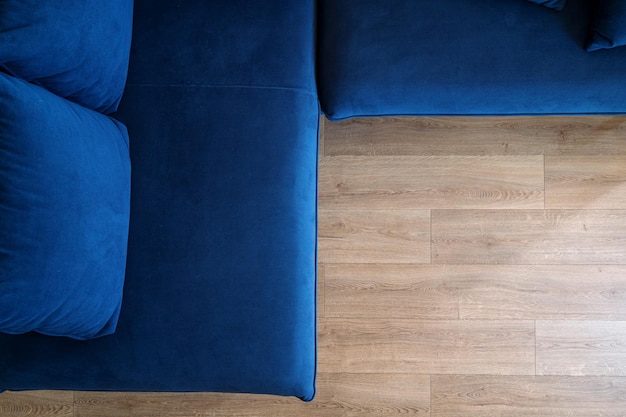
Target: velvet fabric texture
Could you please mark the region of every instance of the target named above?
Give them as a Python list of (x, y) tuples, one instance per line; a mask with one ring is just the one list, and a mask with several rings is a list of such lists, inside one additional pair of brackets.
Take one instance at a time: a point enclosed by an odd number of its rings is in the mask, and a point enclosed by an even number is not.
[(563, 12), (553, 13), (523, 0), (438, 0), (320, 0), (318, 82), (322, 109), (332, 120), (360, 116), (408, 115), (490, 115), (601, 114), (626, 113), (626, 48), (617, 48), (609, 54), (589, 54), (584, 49), (591, 10), (588, 0), (570, 0)]
[(94, 0), (0, 0), (0, 65), (8, 72), (18, 77), (41, 85), (58, 95), (103, 113), (111, 113), (116, 110), (123, 92), (127, 73), (132, 30), (133, 0), (112, 0), (108, 1)]
[(593, 51), (601, 49), (610, 49), (618, 46), (622, 46), (626, 45), (626, 2), (622, 0), (598, 0), (595, 13), (590, 28), (590, 35), (586, 47), (587, 51)]
[(32, 335), (12, 336), (0, 335), (0, 387), (6, 389), (57, 389), (139, 391), (226, 391), (280, 394), (312, 399), (314, 392), (315, 364), (315, 218), (317, 103), (314, 95), (282, 90), (144, 86), (128, 86), (119, 111), (130, 132), (133, 165), (131, 215), (127, 273), (123, 307), (116, 333), (110, 336), (86, 342)]
[(125, 270), (129, 217), (130, 191), (130, 167), (127, 131), (121, 123), (58, 97), (39, 87), (0, 73), (0, 331), (13, 334), (33, 331), (49, 335), (86, 339), (114, 333), (120, 311)]
[(528, 0), (534, 3), (542, 5), (546, 7), (561, 11), (562, 10), (564, 9), (567, 0)]
[(319, 110), (314, 81), (314, 2), (308, 0), (256, 1), (138, 0), (135, 4), (135, 28), (128, 84), (116, 117), (128, 126), (133, 164), (129, 246), (123, 306), (115, 335), (83, 342), (37, 335), (0, 335), (0, 388), (141, 391), (217, 391), (267, 393), (312, 399), (315, 392), (316, 352), (316, 199), (317, 143)]
[[(257, 87), (304, 88), (308, 91), (315, 91), (314, 38), (313, 1), (302, 0), (302, 6), (295, 6), (296, 0), (240, 0), (198, 1), (189, 0), (177, 1), (160, 1), (135, 1), (135, 13), (140, 17), (134, 21), (133, 46), (133, 64), (129, 70), (128, 83), (155, 84), (172, 83), (184, 85), (206, 84)], [(306, 37), (302, 37), (304, 30), (308, 33)]]

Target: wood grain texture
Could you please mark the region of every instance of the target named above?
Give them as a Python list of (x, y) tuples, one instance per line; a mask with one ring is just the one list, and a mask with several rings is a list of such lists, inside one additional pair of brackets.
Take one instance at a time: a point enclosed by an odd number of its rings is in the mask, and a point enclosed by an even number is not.
[(445, 268), (428, 265), (407, 265), (391, 264), (387, 265), (338, 264), (326, 266), (326, 317), (346, 317), (445, 319), (455, 319), (459, 318), (458, 299), (458, 290), (447, 285), (450, 278)]
[(298, 399), (259, 395), (207, 393), (144, 393), (76, 392), (76, 417), (111, 417), (115, 416), (136, 417), (168, 416), (173, 417), (185, 417), (189, 416), (202, 417), (235, 416), (249, 417), (258, 416), (286, 416), (291, 414), (280, 414), (280, 410), (287, 410), (291, 413), (302, 405)]
[(354, 417), (363, 416), (398, 416), (411, 415), (428, 417), (430, 413), (430, 377), (426, 375), (400, 374), (384, 374), (320, 373), (318, 380), (319, 394), (313, 403), (316, 413), (292, 414), (292, 416), (301, 415), (313, 415), (321, 417), (346, 416)]
[(410, 155), (605, 155), (626, 154), (624, 139), (626, 135), (626, 116), (599, 116), (595, 117), (403, 117), (354, 119), (338, 122), (326, 122), (325, 130), (326, 134), (325, 154), (330, 156), (345, 155), (366, 155), (387, 156)]
[(536, 325), (537, 337), (537, 375), (577, 375), (626, 376), (626, 322), (622, 321), (538, 321)]
[(321, 157), (319, 176), (319, 208), (324, 209), (397, 209), (470, 208), (507, 208), (524, 209), (544, 207), (544, 162), (542, 156), (426, 156), (378, 157), (356, 156), (338, 156), (334, 157)]
[(434, 263), (501, 264), (626, 264), (626, 210), (433, 210), (432, 215), (432, 255)]
[(626, 413), (626, 378), (590, 377), (552, 377), (476, 375), (470, 376), (455, 376), (433, 375), (432, 380), (432, 417), (623, 417)]
[(626, 209), (626, 155), (618, 156), (570, 156), (546, 157), (546, 208), (563, 209)]
[(626, 320), (626, 265), (485, 265), (335, 264), (326, 266), (325, 304), (327, 317), (364, 318), (467, 319), (498, 320)]
[(487, 368), (491, 374), (534, 374), (535, 355), (534, 323), (530, 321), (501, 321), (497, 322), (481, 321), (430, 321), (391, 319), (359, 319), (327, 318), (320, 321), (318, 329), (319, 369), (323, 371), (371, 373), (462, 374), (483, 373)]
[(325, 302), (326, 298), (325, 293), (325, 264), (318, 264), (317, 269), (317, 309), (316, 309), (318, 317), (325, 317)]
[(325, 141), (326, 127), (327, 121), (325, 117), (320, 117), (319, 124), (319, 128), (318, 149), (318, 154), (320, 155), (324, 155), (325, 153)]
[(418, 263), (430, 262), (430, 210), (318, 210), (318, 260), (322, 263)]
[(316, 400), (309, 404), (296, 399), (257, 395), (204, 393), (119, 393), (85, 392), (77, 393), (76, 408), (78, 417), (111, 417), (115, 416), (136, 417), (170, 416), (177, 417), (195, 416), (200, 417), (236, 416), (247, 417), (290, 417), (296, 416), (329, 417), (354, 417), (429, 416), (430, 408), (430, 378), (426, 376), (405, 374), (347, 374), (319, 373), (318, 378), (318, 391)]
[(460, 318), (496, 320), (503, 319), (531, 319), (536, 320), (547, 319), (570, 320), (626, 320), (626, 266), (622, 265), (607, 266), (603, 265), (535, 265), (527, 266), (505, 265), (460, 265), (456, 267), (443, 265), (440, 278), (448, 291), (459, 294)]
[(66, 391), (25, 391), (21, 392), (8, 392), (0, 393), (0, 417), (38, 417), (42, 416), (61, 417), (72, 417), (74, 412), (74, 393)]

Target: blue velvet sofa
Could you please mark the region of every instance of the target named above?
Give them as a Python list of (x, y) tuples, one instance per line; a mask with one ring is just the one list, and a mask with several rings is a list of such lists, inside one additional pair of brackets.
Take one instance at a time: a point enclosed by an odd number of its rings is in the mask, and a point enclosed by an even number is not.
[[(104, 155), (117, 163), (119, 173), (129, 172), (123, 156), (125, 132), (121, 124), (127, 127), (132, 169), (126, 259), (119, 255), (125, 248), (119, 242), (116, 253), (104, 250), (91, 255), (90, 263), (119, 263), (93, 277), (103, 280), (119, 276), (121, 259), (124, 282), (122, 305), (104, 306), (112, 322), (101, 331), (61, 333), (43, 318), (36, 332), (0, 335), (0, 390), (44, 389), (142, 391), (223, 391), (269, 393), (313, 399), (316, 361), (316, 180), (319, 107), (314, 76), (315, 6), (313, 0), (135, 1), (133, 21), (128, 20), (130, 0), (0, 1), (0, 45), (21, 36), (37, 39), (59, 35), (52, 43), (79, 49), (89, 46), (109, 49), (98, 68), (85, 68), (81, 76), (105, 72), (108, 61), (131, 57), (122, 101), (90, 102), (81, 93), (96, 86), (117, 91), (107, 77), (64, 95), (104, 114), (116, 109), (114, 119), (44, 95), (47, 89), (61, 95), (70, 89), (57, 79), (85, 63), (73, 50), (54, 51), (56, 55), (72, 55), (67, 66), (51, 74), (26, 77), (39, 95), (62, 115), (67, 126), (90, 118), (117, 134), (102, 133), (101, 141), (116, 139), (121, 145)], [(8, 226), (12, 206), (0, 214), (0, 293), (19, 292), (7, 282), (15, 275), (49, 273), (50, 266), (37, 258), (58, 258), (52, 267), (64, 271), (49, 278), (65, 282), (59, 291), (50, 283), (40, 298), (32, 287), (15, 303), (38, 309), (70, 308), (66, 305), (49, 307), (50, 298), (61, 299), (69, 280), (85, 271), (69, 271), (65, 262), (81, 260), (87, 255), (76, 252), (77, 243), (60, 254), (54, 251), (61, 240), (88, 244), (112, 240), (103, 232), (79, 230), (61, 239), (37, 230), (26, 254), (18, 258), (10, 240), (20, 232)], [(89, 208), (82, 205), (68, 215), (68, 207), (30, 214), (73, 229)], [(7, 82), (22, 87), (23, 63), (6, 50), (2, 56)], [(0, 145), (0, 158), (18, 157), (21, 152), (3, 130)], [(120, 174), (117, 217), (124, 217), (128, 184)], [(0, 103), (0, 123), (17, 123), (8, 110), (13, 102)], [(86, 176), (93, 163), (80, 154), (70, 162), (83, 165), (76, 175)], [(84, 198), (90, 200), (103, 192), (102, 205), (113, 191), (98, 187)], [(28, 3), (38, 14), (32, 23), (20, 7)], [(29, 190), (36, 193), (71, 179), (64, 178)], [(6, 202), (21, 208), (0, 188), (0, 210)], [(113, 210), (108, 209), (98, 217), (87, 224), (102, 224)], [(83, 190), (75, 188), (54, 198), (70, 198)], [(15, 266), (36, 262), (29, 271), (17, 271)], [(119, 294), (119, 282), (107, 294), (114, 300)], [(68, 163), (64, 160), (49, 163), (61, 171)], [(129, 41), (110, 46), (110, 38)], [(95, 39), (79, 39), (82, 33), (91, 33)], [(0, 182), (7, 180), (2, 160)], [(85, 19), (80, 29), (69, 25)], [(122, 229), (123, 222), (105, 227)], [(27, 125), (30, 114), (18, 120)], [(41, 238), (46, 244), (43, 249), (36, 244)], [(10, 13), (19, 15), (7, 23)], [(0, 297), (0, 305), (12, 302)], [(39, 139), (48, 140), (44, 130)]]
[(390, 115), (626, 114), (626, 46), (623, 2), (610, 0), (559, 0), (264, 0), (140, 0), (82, 1), (0, 0), (0, 390), (52, 389), (138, 391), (207, 391), (266, 393), (312, 399), (315, 392), (316, 344), (316, 209), (317, 144), (320, 109), (331, 119)]
[(320, 0), (318, 79), (320, 100), (325, 113), (332, 120), (359, 117), (394, 115), (516, 115), (623, 114), (626, 109), (626, 33), (626, 2), (618, 0), (445, 0), (439, 1), (409, 0)]

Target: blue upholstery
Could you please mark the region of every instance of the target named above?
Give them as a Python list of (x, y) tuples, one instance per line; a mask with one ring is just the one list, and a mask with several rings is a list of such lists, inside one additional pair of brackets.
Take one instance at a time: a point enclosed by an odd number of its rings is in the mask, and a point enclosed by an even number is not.
[[(315, 208), (317, 103), (314, 95), (291, 91), (176, 87), (131, 86), (127, 89), (119, 114), (129, 127), (133, 163), (130, 237), (123, 309), (115, 335), (81, 343), (36, 335), (0, 337), (0, 387), (13, 389), (52, 388), (91, 390), (190, 391), (263, 392), (313, 398), (315, 361)], [(290, 109), (276, 118), (276, 108)]]
[(116, 334), (84, 342), (31, 334), (19, 336), (0, 335), (0, 388), (147, 391), (216, 391), (270, 393), (313, 399), (315, 386), (316, 346), (315, 312), (316, 302), (316, 184), (318, 120), (319, 111), (314, 80), (314, 25), (315, 7), (313, 1), (196, 1), (142, 0), (135, 3), (134, 33), (128, 85), (116, 116), (128, 126), (133, 165), (129, 244), (124, 300)]
[(320, 0), (318, 80), (322, 109), (330, 118), (339, 119), (358, 116), (409, 115), (480, 115), (625, 113), (626, 107), (626, 48), (617, 48), (605, 53), (589, 53), (584, 50), (590, 16), (588, 0), (569, 0), (562, 13), (519, 0), (387, 0)]
[(114, 332), (120, 311), (125, 270), (129, 220), (130, 190), (130, 166), (127, 130), (121, 123), (58, 97), (40, 87), (0, 73), (0, 332), (16, 334), (36, 331), (44, 334), (82, 339), (104, 336)]
[(608, 49), (626, 45), (626, 2), (622, 0), (598, 0), (591, 24), (590, 35), (587, 46), (587, 51), (593, 51), (601, 49)]
[(103, 113), (115, 112), (120, 101), (126, 79), (132, 28), (133, 0), (0, 0), (0, 65), (8, 72), (20, 78), (38, 83), (56, 94)]
[(315, 0), (270, 0), (162, 1), (136, 1), (133, 40), (133, 64), (129, 70), (128, 84), (142, 84), (225, 85), (255, 87), (303, 88), (309, 91), (315, 91), (314, 40), (314, 26)]
[(566, 4), (567, 0), (528, 0), (534, 3), (543, 5), (543, 6), (557, 10), (563, 10)]

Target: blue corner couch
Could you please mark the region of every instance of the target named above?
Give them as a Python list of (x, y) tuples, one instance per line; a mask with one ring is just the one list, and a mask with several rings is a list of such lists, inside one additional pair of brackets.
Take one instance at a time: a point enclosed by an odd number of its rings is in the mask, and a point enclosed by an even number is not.
[(113, 0), (109, 2), (60, 0), (1, 0), (0, 11), (0, 331), (0, 390), (54, 389), (77, 390), (251, 392), (313, 398), (315, 391), (316, 347), (316, 203), (317, 145), (320, 108), (330, 119), (395, 115), (626, 114), (626, 50), (624, 33), (612, 19), (626, 16), (618, 1), (569, 0), (562, 11), (564, 0), (262, 0), (135, 0)]

